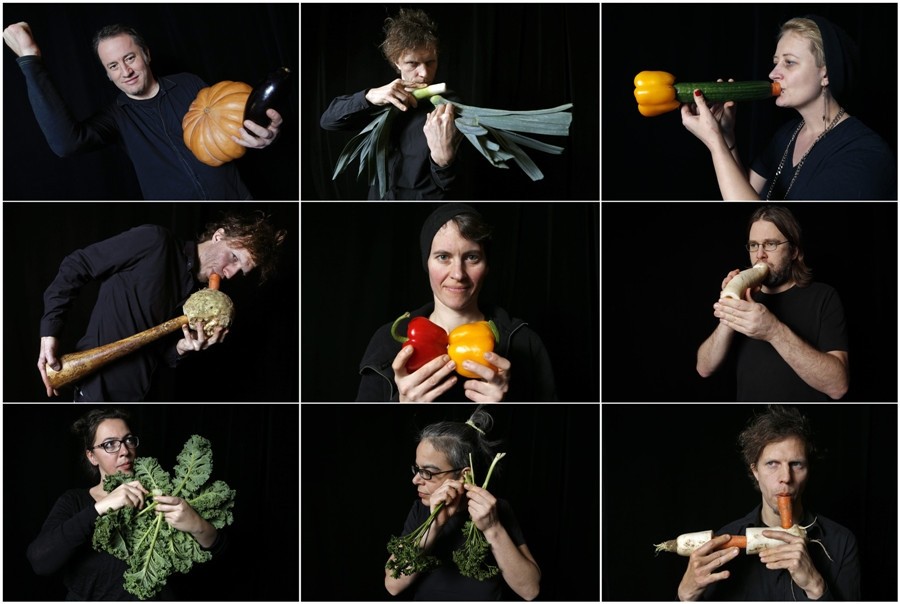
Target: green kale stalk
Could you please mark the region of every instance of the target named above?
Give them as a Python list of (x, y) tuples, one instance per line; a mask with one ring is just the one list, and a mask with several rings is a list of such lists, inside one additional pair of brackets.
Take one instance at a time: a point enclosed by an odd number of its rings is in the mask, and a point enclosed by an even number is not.
[[(483, 581), (491, 578), (499, 573), (499, 567), (487, 564), (485, 560), (490, 547), (484, 535), (470, 519), (465, 524), (463, 530), (465, 542), (461, 548), (454, 551), (452, 555), (460, 573), (464, 576)], [(486, 478), (481, 488), (486, 489), (495, 466), (506, 453), (497, 453), (494, 458), (490, 467)], [(465, 475), (466, 484), (475, 484), (474, 469)], [(470, 454), (470, 468), (474, 468)]]
[(426, 520), (413, 532), (401, 537), (392, 536), (387, 545), (387, 550), (394, 557), (387, 562), (385, 568), (391, 571), (391, 576), (396, 579), (402, 574), (409, 576), (419, 572), (427, 571), (439, 566), (440, 562), (438, 558), (425, 554), (420, 542), (427, 533), (434, 519), (444, 506), (444, 502), (440, 502)]
[(158, 505), (154, 498), (166, 494), (184, 499), (199, 515), (219, 530), (232, 523), (235, 492), (223, 481), (209, 482), (212, 469), (212, 452), (209, 440), (193, 434), (177, 457), (174, 481), (155, 458), (135, 458), (133, 475), (118, 473), (106, 477), (103, 484), (104, 490), (110, 492), (122, 484), (137, 480), (153, 495), (145, 499), (143, 510), (127, 507), (109, 511), (96, 520), (92, 542), (95, 550), (107, 552), (129, 563), (125, 576), (125, 590), (143, 600), (154, 597), (166, 583), (168, 576), (175, 572), (188, 573), (194, 564), (211, 559), (211, 554), (202, 548), (191, 535), (171, 527), (161, 514), (151, 513)]

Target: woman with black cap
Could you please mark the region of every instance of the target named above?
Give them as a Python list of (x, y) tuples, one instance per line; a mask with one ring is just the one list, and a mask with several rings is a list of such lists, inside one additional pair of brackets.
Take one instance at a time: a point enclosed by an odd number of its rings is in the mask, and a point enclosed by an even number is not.
[[(391, 335), (391, 323), (381, 326), (371, 339), (360, 366), (361, 381), (357, 397), (358, 401), (396, 401), (405, 402), (460, 401), (497, 402), (505, 400), (522, 401), (555, 401), (556, 397), (553, 374), (548, 355), (539, 336), (520, 319), (513, 319), (500, 307), (480, 308), (479, 295), (489, 271), (488, 256), (492, 229), (475, 209), (465, 204), (454, 203), (440, 206), (425, 220), (420, 237), (423, 267), (428, 275), (434, 301), (411, 313), (411, 318), (425, 317), (448, 333), (459, 326), (478, 321), (493, 320), (500, 337), (493, 351), (484, 355), (484, 360), (496, 369), (466, 360), (462, 368), (478, 375), (479, 379), (463, 379), (457, 375), (455, 363), (445, 353), (414, 371), (408, 371), (406, 366), (414, 350), (414, 346), (402, 347)], [(398, 333), (406, 333), (406, 322), (399, 324)]]
[(858, 55), (856, 45), (842, 29), (821, 16), (810, 16), (792, 19), (782, 25), (769, 78), (781, 85), (781, 94), (776, 100), (776, 106), (796, 109), (800, 117), (781, 128), (763, 153), (754, 161), (748, 174), (737, 155), (734, 132), (735, 118), (734, 102), (708, 106), (700, 90), (695, 91), (696, 113), (687, 104), (682, 107), (683, 124), (709, 148), (723, 199), (897, 199), (897, 166), (891, 150), (881, 137), (846, 111), (851, 99)]

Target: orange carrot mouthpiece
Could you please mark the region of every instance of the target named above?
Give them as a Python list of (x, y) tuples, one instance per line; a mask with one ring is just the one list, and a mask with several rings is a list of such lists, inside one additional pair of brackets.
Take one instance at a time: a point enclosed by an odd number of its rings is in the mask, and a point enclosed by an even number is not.
[(731, 537), (726, 543), (716, 549), (725, 549), (735, 547), (746, 549), (747, 545), (747, 537), (745, 536), (736, 535)]
[(792, 509), (792, 502), (791, 495), (778, 495), (778, 505), (781, 522), (781, 528), (785, 529), (789, 529), (793, 526)]
[(219, 290), (221, 278), (217, 273), (211, 273), (209, 277), (208, 285), (210, 289), (215, 290)]

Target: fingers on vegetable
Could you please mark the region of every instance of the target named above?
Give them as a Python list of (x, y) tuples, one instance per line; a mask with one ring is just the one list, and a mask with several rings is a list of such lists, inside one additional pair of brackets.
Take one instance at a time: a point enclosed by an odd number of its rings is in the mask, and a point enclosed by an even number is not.
[(721, 298), (728, 298), (741, 300), (745, 291), (749, 288), (753, 288), (762, 284), (769, 272), (769, 266), (761, 262), (756, 264), (751, 268), (740, 272), (726, 284), (720, 295)]

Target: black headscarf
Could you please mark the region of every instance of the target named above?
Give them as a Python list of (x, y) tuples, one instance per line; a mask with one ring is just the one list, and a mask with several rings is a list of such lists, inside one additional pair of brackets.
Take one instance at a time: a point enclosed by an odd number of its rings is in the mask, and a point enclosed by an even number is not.
[(450, 203), (442, 205), (438, 208), (428, 217), (423, 225), (420, 236), (420, 242), (423, 268), (427, 271), (427, 264), (429, 255), (434, 237), (438, 230), (451, 219), (458, 215), (466, 213), (481, 217), (480, 213), (472, 207), (466, 204), (460, 203)]
[(816, 23), (822, 35), (829, 86), (832, 95), (842, 106), (846, 107), (851, 104), (854, 90), (854, 79), (859, 69), (859, 54), (858, 47), (850, 36), (840, 27), (820, 15), (808, 15), (804, 17)]

